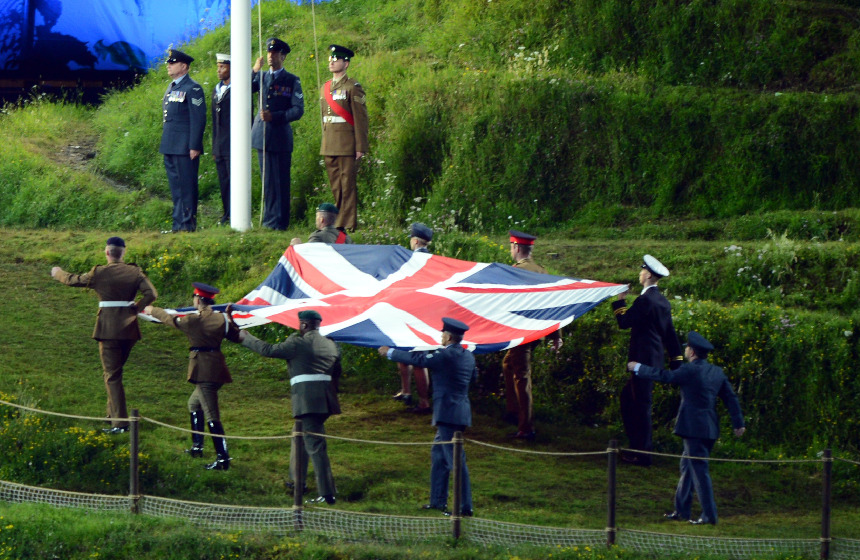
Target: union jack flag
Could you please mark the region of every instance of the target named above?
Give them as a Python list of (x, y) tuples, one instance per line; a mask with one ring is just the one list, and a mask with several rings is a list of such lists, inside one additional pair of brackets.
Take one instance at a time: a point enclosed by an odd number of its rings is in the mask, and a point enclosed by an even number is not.
[(502, 264), (469, 262), (427, 253), (412, 252), (400, 246), (305, 243), (287, 249), (272, 272), (262, 284), (234, 305), (234, 318), (243, 328), (273, 321), (298, 329), (298, 310), (315, 309), (323, 318), (321, 333), (337, 341), (365, 347), (389, 346), (410, 350), (426, 350), (439, 347), (442, 317), (453, 317), (471, 326), (463, 341), (464, 346), (477, 353), (494, 352), (537, 340), (565, 326), (604, 300), (628, 289), (622, 285), (541, 274)]

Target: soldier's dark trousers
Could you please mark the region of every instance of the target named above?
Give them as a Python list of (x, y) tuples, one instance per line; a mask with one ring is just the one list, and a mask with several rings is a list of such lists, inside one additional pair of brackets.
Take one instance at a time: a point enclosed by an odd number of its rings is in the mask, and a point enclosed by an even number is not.
[(354, 155), (346, 156), (324, 156), (325, 163), (335, 204), (339, 210), (334, 227), (355, 230), (357, 225), (357, 191), (356, 187), (357, 165)]
[(164, 154), (164, 163), (173, 202), (172, 231), (195, 231), (198, 202), (198, 175), (200, 158), (191, 159), (188, 155), (182, 155)]
[(128, 418), (123, 381), (123, 368), (137, 340), (99, 340), (99, 350), (103, 368), (103, 374), (107, 395), (107, 414), (111, 419), (112, 427), (128, 427), (128, 420), (118, 421), (113, 419)]
[(223, 211), (223, 218), (230, 219), (230, 158), (223, 156), (215, 156), (214, 159), (219, 182)]
[[(620, 397), (620, 406), (624, 427), (629, 440), (630, 448), (639, 450), (652, 451), (652, 401), (653, 381), (636, 378), (631, 378), (622, 390)], [(651, 464), (651, 455), (636, 454), (639, 464)]]
[(263, 226), (277, 230), (285, 230), (289, 227), (290, 217), (290, 180), (291, 152), (285, 151), (274, 152), (257, 150), (261, 173), (264, 177), (264, 205)]
[[(308, 466), (308, 456), (313, 464), (316, 478), (318, 495), (323, 496), (334, 496), (336, 491), (327, 450), (326, 438), (317, 436), (307, 435), (308, 433), (325, 434), (324, 423), (328, 416), (321, 414), (307, 414), (301, 416), (302, 426), (304, 445), (307, 454), (299, 454), (293, 446), (291, 446), (290, 463), (290, 474), (293, 481), (299, 480), (297, 475), (301, 472), (301, 480), (306, 481)], [(300, 455), (303, 460), (299, 462)]]

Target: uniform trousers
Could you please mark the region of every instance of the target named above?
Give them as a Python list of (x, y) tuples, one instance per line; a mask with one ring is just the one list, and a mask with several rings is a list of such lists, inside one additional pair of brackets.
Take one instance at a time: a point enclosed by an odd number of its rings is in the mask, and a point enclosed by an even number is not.
[(354, 155), (347, 155), (343, 156), (324, 156), (325, 163), (335, 204), (339, 210), (334, 227), (355, 230), (357, 225), (357, 190), (356, 186), (357, 172), (357, 161)]
[(214, 156), (214, 159), (219, 182), (223, 211), (223, 216), (226, 220), (230, 218), (230, 156)]
[(220, 411), (218, 401), (218, 390), (224, 385), (220, 383), (198, 382), (195, 386), (194, 390), (188, 400), (188, 410), (193, 413), (202, 411), (206, 420), (209, 421), (220, 422)]
[(129, 424), (127, 420), (117, 421), (118, 418), (128, 418), (125, 393), (123, 383), (123, 368), (137, 340), (99, 340), (99, 350), (103, 368), (103, 376), (107, 394), (107, 416), (111, 418), (113, 427), (127, 427)]
[(708, 523), (717, 524), (717, 513), (711, 479), (709, 473), (709, 464), (707, 460), (687, 458), (691, 457), (709, 457), (715, 441), (710, 439), (684, 437), (682, 457), (680, 461), (680, 478), (677, 486), (674, 500), (675, 504), (675, 511), (679, 513), (681, 517), (687, 519), (691, 519), (692, 491), (694, 487), (702, 508), (701, 519)]
[(319, 434), (325, 434), (324, 422), (328, 419), (328, 414), (306, 414), (296, 418), (302, 421), (302, 430), (305, 434), (303, 438), (306, 454), (297, 453), (295, 446), (291, 446), (290, 461), (290, 476), (295, 483), (299, 480), (298, 474), (301, 473), (301, 479), (306, 484), (309, 457), (314, 467), (318, 492), (320, 496), (334, 496), (336, 491), (327, 450), (326, 438), (308, 434), (308, 432)]
[(264, 196), (263, 226), (277, 230), (285, 230), (289, 227), (290, 217), (290, 185), (291, 151), (265, 151), (257, 149), (261, 174), (264, 176)]
[[(652, 451), (652, 403), (653, 381), (636, 377), (631, 377), (623, 389), (620, 396), (620, 406), (623, 423), (629, 440), (630, 448), (639, 450)], [(641, 464), (650, 465), (652, 461), (650, 455), (636, 454), (637, 461)]]
[[(447, 506), (449, 479), (450, 474), (453, 468), (453, 443), (445, 445), (433, 445), (431, 449), (431, 481), (430, 504), (433, 508), (442, 509)], [(461, 513), (473, 510), (470, 479), (466, 461), (465, 453), (463, 449), (460, 460), (462, 467), (462, 486)], [(465, 430), (465, 426), (438, 422), (436, 424), (437, 431), (434, 439), (435, 443), (452, 441), (455, 432)]]
[(509, 349), (505, 355), (502, 364), (505, 381), (506, 411), (512, 414), (517, 414), (518, 420), (518, 431), (528, 434), (534, 432), (531, 369), (532, 344), (526, 344)]
[(172, 231), (195, 231), (198, 205), (198, 177), (200, 157), (192, 159), (187, 155), (164, 154), (164, 163), (173, 202)]

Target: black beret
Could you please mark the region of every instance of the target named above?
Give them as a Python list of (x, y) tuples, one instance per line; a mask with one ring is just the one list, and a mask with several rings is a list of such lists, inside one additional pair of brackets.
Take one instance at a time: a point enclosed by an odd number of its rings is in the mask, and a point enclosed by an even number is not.
[(322, 317), (317, 311), (313, 310), (303, 310), (298, 313), (298, 317), (300, 321), (308, 321), (313, 320), (318, 321), (322, 321)]
[(107, 239), (106, 245), (111, 245), (121, 247), (126, 247), (125, 241), (121, 238), (119, 237), (113, 236)]

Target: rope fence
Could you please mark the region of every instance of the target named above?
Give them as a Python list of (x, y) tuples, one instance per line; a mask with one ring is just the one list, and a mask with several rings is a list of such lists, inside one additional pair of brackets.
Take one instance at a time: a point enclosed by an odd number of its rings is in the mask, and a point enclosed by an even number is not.
[[(592, 547), (620, 546), (624, 549), (655, 553), (667, 552), (721, 554), (736, 558), (773, 554), (793, 554), (839, 560), (860, 557), (860, 540), (831, 537), (832, 469), (835, 460), (860, 467), (860, 461), (833, 457), (830, 449), (822, 450), (819, 459), (762, 460), (695, 457), (663, 453), (635, 451), (654, 456), (743, 463), (793, 463), (822, 464), (822, 482), (821, 533), (818, 539), (753, 539), (658, 533), (617, 527), (616, 518), (617, 462), (621, 449), (613, 439), (605, 450), (588, 452), (548, 452), (502, 446), (465, 438), (458, 431), (449, 442), (405, 442), (377, 441), (303, 432), (301, 420), (297, 419), (293, 433), (277, 436), (224, 436), (228, 438), (247, 440), (291, 440), (297, 453), (306, 454), (302, 439), (307, 434), (359, 444), (414, 446), (454, 445), (453, 515), (449, 517), (418, 517), (346, 511), (334, 508), (306, 506), (303, 502), (304, 479), (294, 481), (294, 504), (292, 508), (227, 505), (195, 502), (145, 495), (139, 487), (139, 464), (140, 422), (186, 433), (200, 433), (141, 416), (135, 408), (128, 419), (130, 427), (129, 494), (125, 496), (80, 493), (36, 487), (0, 480), (0, 501), (15, 503), (32, 502), (97, 511), (130, 511), (136, 514), (183, 519), (201, 527), (217, 530), (233, 529), (289, 535), (312, 534), (352, 542), (380, 542), (404, 544), (426, 543), (437, 539), (442, 542), (451, 537), (478, 544), (507, 546), (530, 544), (541, 546)], [(554, 457), (607, 457), (607, 523), (605, 530), (538, 526), (459, 516), (462, 495), (459, 460), (464, 443), (502, 451)], [(105, 422), (105, 418), (74, 415), (41, 410), (1, 400), (0, 404), (33, 414), (42, 414), (87, 421)]]

